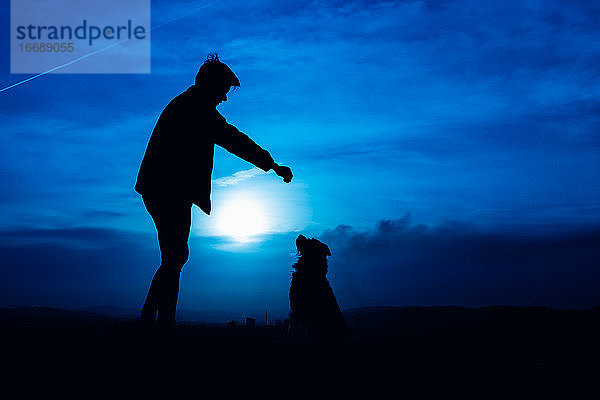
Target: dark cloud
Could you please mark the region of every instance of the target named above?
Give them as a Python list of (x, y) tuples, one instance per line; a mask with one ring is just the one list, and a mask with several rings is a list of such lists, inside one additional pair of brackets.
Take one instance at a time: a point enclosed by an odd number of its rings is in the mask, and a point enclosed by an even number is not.
[[(89, 227), (80, 228), (20, 229), (0, 232), (0, 306), (47, 305), (75, 308), (92, 305), (107, 304), (136, 309), (142, 304), (151, 279), (161, 260), (155, 232), (137, 232)], [(287, 314), (289, 278), (293, 258), (292, 254), (296, 233), (273, 236), (240, 251), (219, 251), (226, 244), (221, 238), (192, 236), (189, 241), (190, 259), (184, 268), (180, 303), (184, 308), (198, 310), (226, 310), (242, 312), (264, 313), (265, 307), (283, 317)]]
[[(47, 245), (71, 248), (102, 248), (119, 247), (130, 243), (133, 241), (139, 241), (141, 237), (146, 236), (138, 234), (133, 235), (121, 230), (91, 227), (66, 227), (62, 228), (26, 228), (0, 231), (0, 244), (13, 247), (27, 247), (39, 245)], [(112, 216), (120, 213), (111, 213)]]
[[(455, 222), (432, 226), (412, 223), (407, 215), (404, 219), (380, 221), (373, 230), (361, 231), (344, 224), (325, 231), (318, 237), (331, 248), (329, 277), (342, 308), (371, 305), (450, 305), (479, 306), (492, 304), (541, 305), (564, 308), (587, 308), (600, 304), (600, 230), (594, 229), (585, 231), (578, 227), (557, 227), (511, 226), (503, 230), (487, 230), (468, 224)], [(159, 253), (154, 233), (141, 234), (88, 227), (84, 228), (5, 231), (0, 235), (0, 305), (39, 304), (69, 306), (108, 304), (134, 308), (141, 304), (150, 279), (159, 262)], [(233, 252), (218, 250), (223, 243), (215, 238), (193, 237), (190, 241), (190, 259), (184, 270), (182, 282), (182, 302), (190, 309), (219, 309), (235, 311), (273, 309), (285, 315), (291, 267), (294, 261), (294, 240), (298, 233), (289, 233), (266, 238), (247, 251)]]
[(147, 283), (158, 263), (157, 252), (152, 246), (154, 240), (149, 235), (145, 243), (141, 238), (115, 231), (92, 228), (77, 228), (75, 229), (55, 229), (2, 232), (0, 236), (0, 302), (1, 306), (46, 305), (76, 308), (82, 306), (104, 304), (112, 304), (137, 308), (142, 299)]
[(346, 302), (372, 304), (452, 304), (474, 306), (490, 304), (534, 304), (558, 307), (590, 307), (600, 303), (600, 272), (597, 268), (600, 263), (600, 230), (581, 231), (577, 230), (538, 228), (524, 225), (504, 231), (487, 231), (468, 224), (451, 223), (435, 226), (412, 224), (408, 216), (403, 219), (381, 221), (373, 231), (359, 232), (344, 224), (322, 233), (321, 239), (329, 245), (333, 254), (329, 265)]
[(86, 211), (81, 214), (82, 219), (83, 218), (107, 218), (122, 217), (127, 216), (129, 215), (125, 213), (112, 210), (89, 210), (91, 211)]

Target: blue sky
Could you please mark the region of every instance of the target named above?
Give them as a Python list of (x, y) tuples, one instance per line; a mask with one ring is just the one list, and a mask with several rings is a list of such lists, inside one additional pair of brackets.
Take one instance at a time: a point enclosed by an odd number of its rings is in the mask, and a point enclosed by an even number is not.
[[(265, 174), (222, 150), (215, 152), (213, 215), (207, 218), (195, 208), (190, 260), (184, 269), (180, 307), (251, 312), (268, 308), (284, 314), (296, 234), (328, 238), (333, 252), (330, 277), (343, 308), (376, 304), (543, 304), (561, 307), (587, 307), (599, 303), (600, 274), (590, 267), (599, 261), (600, 187), (600, 90), (597, 65), (600, 55), (599, 5), (591, 1), (562, 2), (390, 1), (222, 1), (179, 19), (208, 1), (152, 1), (152, 26), (175, 20), (152, 32), (152, 73), (147, 75), (47, 75), (0, 94), (0, 177), (0, 249), (11, 262), (2, 264), (2, 305), (51, 304), (70, 307), (101, 304), (139, 307), (159, 256), (152, 224), (132, 186), (148, 139), (163, 106), (189, 86), (207, 53), (216, 51), (238, 76), (242, 84), (218, 110), (232, 123), (267, 148), (278, 162), (291, 165), (296, 179), (286, 186), (272, 173)], [(215, 228), (229, 201), (244, 196), (269, 209), (267, 232), (241, 247)], [(9, 74), (9, 1), (2, 0), (0, 13), (5, 32), (0, 38), (0, 83), (3, 88), (28, 76)], [(474, 256), (469, 251), (490, 255), (485, 272), (469, 269)], [(355, 237), (366, 238), (361, 255), (353, 255)], [(449, 238), (438, 232), (451, 232), (454, 248), (440, 245)], [(551, 249), (562, 249), (562, 256), (547, 257)], [(435, 261), (422, 254), (437, 248)], [(386, 250), (373, 251), (380, 239)], [(465, 232), (478, 239), (464, 242)], [(401, 246), (403, 240), (421, 245)]]

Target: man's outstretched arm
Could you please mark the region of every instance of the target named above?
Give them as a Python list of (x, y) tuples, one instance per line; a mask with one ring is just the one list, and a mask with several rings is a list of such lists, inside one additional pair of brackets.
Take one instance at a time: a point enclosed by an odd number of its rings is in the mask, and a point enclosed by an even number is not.
[(284, 182), (288, 183), (292, 180), (293, 174), (289, 167), (279, 165), (275, 163), (269, 152), (258, 145), (251, 139), (232, 125), (228, 124), (223, 117), (223, 119), (216, 135), (216, 143), (228, 151), (260, 168), (266, 172), (273, 168), (274, 172), (283, 178)]

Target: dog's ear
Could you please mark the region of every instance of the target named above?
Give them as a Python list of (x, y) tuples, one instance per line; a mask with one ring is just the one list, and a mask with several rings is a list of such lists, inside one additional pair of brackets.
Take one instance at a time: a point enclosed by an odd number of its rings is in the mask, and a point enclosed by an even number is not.
[(318, 243), (320, 244), (321, 249), (326, 256), (331, 256), (331, 252), (329, 248), (326, 244), (319, 241)]
[(327, 256), (331, 256), (331, 252), (329, 248), (326, 244), (322, 242), (317, 239), (311, 239), (315, 249), (318, 249), (323, 255)]
[(304, 251), (305, 245), (308, 239), (304, 236), (303, 235), (299, 235), (296, 240), (296, 244), (297, 250), (301, 253)]

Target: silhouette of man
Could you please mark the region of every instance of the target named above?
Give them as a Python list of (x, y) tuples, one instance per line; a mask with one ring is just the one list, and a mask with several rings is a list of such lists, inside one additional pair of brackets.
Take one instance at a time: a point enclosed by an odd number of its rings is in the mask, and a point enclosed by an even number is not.
[(239, 80), (229, 67), (220, 61), (217, 55), (209, 55), (197, 73), (194, 85), (172, 100), (164, 109), (153, 131), (138, 173), (135, 189), (142, 196), (144, 204), (156, 225), (161, 256), (161, 264), (154, 276), (141, 312), (140, 321), (145, 326), (153, 325), (157, 314), (159, 327), (173, 328), (175, 324), (175, 314), (179, 288), (180, 273), (188, 258), (188, 239), (191, 221), (191, 208), (194, 203), (208, 215), (212, 211), (210, 198), (214, 148), (216, 144), (265, 171), (273, 170), (288, 184), (293, 176), (290, 168), (276, 164), (269, 153), (227, 121), (216, 109), (220, 103), (227, 100), (227, 94), (231, 88), (241, 86)]

